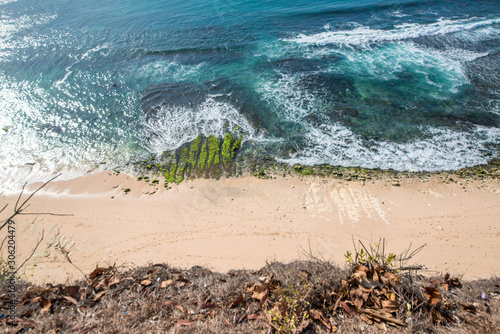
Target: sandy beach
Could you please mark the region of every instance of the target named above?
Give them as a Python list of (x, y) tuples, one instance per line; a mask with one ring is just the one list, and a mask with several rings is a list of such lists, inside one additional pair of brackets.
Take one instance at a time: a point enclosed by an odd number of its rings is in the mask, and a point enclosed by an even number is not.
[[(384, 238), (387, 242), (386, 251), (399, 254), (411, 245), (412, 249), (427, 244), (408, 264), (425, 264), (428, 275), (449, 272), (467, 279), (486, 278), (500, 274), (500, 184), (494, 180), (443, 183), (437, 176), (429, 179), (406, 178), (396, 187), (389, 180), (360, 183), (330, 178), (289, 176), (264, 179), (248, 176), (216, 180), (199, 179), (184, 182), (169, 189), (148, 184), (123, 173), (102, 172), (68, 181), (55, 181), (49, 184), (32, 199), (26, 212), (66, 214), (71, 216), (37, 215), (16, 217), (18, 263), (28, 256), (39, 235), (44, 231), (44, 238), (34, 257), (24, 267), (21, 274), (34, 283), (67, 282), (82, 278), (82, 274), (67, 261), (58, 247), (62, 245), (67, 250), (73, 263), (86, 273), (98, 266), (114, 265), (123, 267), (138, 266), (150, 263), (165, 263), (182, 267), (200, 265), (223, 272), (233, 269), (258, 269), (268, 261), (290, 261), (307, 258), (307, 253), (341, 264), (345, 263), (346, 250), (353, 251), (353, 239), (368, 244)], [(10, 214), (17, 196), (2, 197), (2, 205), (9, 204), (1, 218)], [(28, 187), (31, 192), (39, 185), (35, 184)]]

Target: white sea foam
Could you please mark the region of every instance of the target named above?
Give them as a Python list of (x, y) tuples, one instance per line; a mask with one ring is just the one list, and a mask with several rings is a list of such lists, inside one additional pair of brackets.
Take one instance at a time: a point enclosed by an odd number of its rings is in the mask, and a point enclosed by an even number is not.
[(450, 129), (426, 127), (422, 129), (428, 138), (405, 143), (379, 142), (373, 142), (367, 143), (347, 128), (337, 124), (325, 125), (320, 128), (309, 128), (307, 132), (308, 147), (299, 150), (295, 156), (289, 159), (284, 159), (280, 161), (292, 164), (298, 163), (308, 165), (322, 164), (327, 163), (332, 165), (355, 166), (362, 166), (368, 168), (375, 168), (392, 169), (400, 171), (433, 171), (459, 169), (467, 166), (471, 166), (488, 162), (484, 155), (485, 144), (500, 138), (500, 129), (476, 126), (472, 133), (456, 132)]
[(461, 85), (468, 83), (468, 79), (464, 71), (461, 61), (456, 60), (449, 57), (445, 54), (426, 49), (427, 48), (408, 42), (399, 42), (387, 45), (371, 48), (362, 52), (353, 51), (349, 49), (340, 50), (336, 51), (343, 56), (343, 60), (330, 66), (327, 70), (334, 73), (342, 74), (348, 69), (350, 73), (354, 73), (361, 77), (367, 78), (368, 77), (379, 79), (391, 80), (396, 78), (397, 73), (402, 72), (415, 73), (424, 77), (428, 85), (434, 89), (436, 94), (440, 92), (449, 92), (456, 93)]
[[(384, 141), (364, 140), (347, 127), (339, 123), (332, 123), (331, 119), (325, 117), (322, 123), (321, 116), (322, 103), (312, 93), (303, 91), (300, 86), (300, 75), (288, 75), (284, 74), (273, 80), (263, 81), (259, 87), (259, 92), (263, 97), (277, 113), (281, 122), (295, 123), (300, 130), (296, 135), (304, 139), (305, 146), (299, 149), (291, 158), (279, 160), (291, 164), (299, 163), (307, 165), (324, 164), (351, 166), (363, 166), (369, 168), (390, 168), (402, 171), (432, 171), (456, 169), (487, 162), (485, 154), (489, 143), (497, 142), (500, 138), (500, 129), (478, 126), (474, 126), (471, 132), (458, 132), (448, 128), (420, 127), (421, 139), (401, 143)], [(310, 121), (307, 116), (314, 113), (316, 121)]]
[(300, 74), (291, 75), (280, 73), (280, 77), (277, 81), (271, 80), (262, 80), (257, 88), (262, 97), (269, 103), (271, 107), (277, 114), (280, 119), (299, 123), (308, 115), (319, 111), (317, 99), (312, 92), (308, 92), (300, 89), (299, 84), (301, 78)]
[(213, 135), (222, 138), (225, 134), (226, 130), (233, 131), (239, 126), (244, 136), (244, 140), (252, 139), (255, 135), (255, 131), (246, 118), (239, 113), (238, 110), (228, 103), (218, 101), (212, 96), (208, 96), (206, 100), (194, 109), (183, 107), (163, 106), (156, 116), (147, 119), (145, 126), (151, 137), (149, 141), (150, 147), (150, 151), (157, 153), (167, 150), (173, 150), (185, 143), (193, 140), (200, 134), (207, 136)]
[(64, 76), (61, 80), (56, 81), (54, 84), (55, 87), (59, 88), (62, 84), (66, 82), (66, 81), (73, 72), (72, 68), (79, 63), (84, 60), (90, 57), (91, 55), (92, 54), (107, 48), (109, 48), (109, 44), (104, 44), (97, 46), (88, 50), (82, 54), (83, 55), (76, 60), (76, 61), (65, 69), (66, 72)]
[(284, 41), (313, 45), (326, 45), (330, 44), (343, 45), (366, 45), (373, 43), (392, 41), (398, 41), (427, 36), (444, 35), (460, 32), (471, 31), (482, 28), (482, 34), (498, 34), (498, 29), (494, 26), (500, 24), (500, 18), (490, 19), (478, 18), (455, 20), (441, 18), (436, 22), (428, 24), (407, 23), (395, 26), (395, 28), (386, 30), (379, 29), (375, 29), (365, 26), (358, 27), (351, 30), (326, 31), (309, 35), (303, 34), (299, 34), (297, 37), (284, 39)]

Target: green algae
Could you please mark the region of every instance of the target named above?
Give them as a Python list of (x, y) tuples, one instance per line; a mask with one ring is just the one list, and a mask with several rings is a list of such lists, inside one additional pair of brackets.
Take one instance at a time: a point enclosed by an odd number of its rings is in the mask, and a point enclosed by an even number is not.
[(200, 149), (201, 139), (202, 141), (201, 135), (200, 135), (191, 143), (189, 153), (189, 157), (187, 162), (192, 166), (196, 166), (197, 159), (198, 157), (198, 153)]
[(208, 153), (208, 140), (204, 140), (202, 145), (200, 155), (198, 161), (198, 169), (201, 171), (203, 171), (207, 163)]
[(228, 132), (225, 136), (222, 146), (222, 159), (224, 164), (227, 164), (232, 161), (231, 156), (231, 151), (232, 135), (229, 133)]
[(149, 171), (153, 179), (153, 184), (159, 184), (159, 180), (153, 177), (163, 176), (163, 181), (166, 188), (171, 183), (180, 183), (186, 179), (193, 179), (199, 177), (205, 177), (218, 178), (223, 175), (232, 175), (236, 173), (237, 167), (233, 163), (237, 152), (240, 148), (243, 140), (243, 136), (237, 133), (232, 133), (226, 132), (223, 138), (217, 138), (214, 134), (207, 137), (199, 135), (190, 143), (186, 143), (176, 150), (170, 151), (165, 151), (159, 156), (151, 160), (145, 160), (137, 165), (138, 173), (143, 180), (149, 183), (149, 177), (144, 176), (144, 171)]
[(164, 174), (168, 182), (175, 182), (175, 177), (177, 170), (177, 163), (176, 165), (175, 163), (170, 166), (170, 169), (166, 177)]
[(236, 151), (240, 148), (242, 143), (243, 137), (241, 134), (238, 139), (233, 143), (231, 155), (231, 159), (234, 160), (236, 153)]
[(218, 166), (220, 163), (220, 158), (219, 154), (220, 148), (219, 146), (221, 141), (212, 135), (208, 137), (208, 156), (207, 167), (209, 167), (213, 164), (214, 166)]

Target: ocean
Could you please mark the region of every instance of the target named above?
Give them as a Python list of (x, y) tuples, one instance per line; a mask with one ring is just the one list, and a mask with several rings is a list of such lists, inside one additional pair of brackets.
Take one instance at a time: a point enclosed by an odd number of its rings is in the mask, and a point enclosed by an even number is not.
[(500, 1), (361, 0), (357, 1), (309, 1), (145, 0), (141, 1), (63, 0), (0, 0), (0, 188), (12, 189), (27, 181), (46, 180), (56, 173), (62, 173), (62, 178), (71, 178), (91, 170), (109, 169), (180, 147), (200, 135), (222, 137), (229, 131), (244, 135), (240, 155), (251, 157), (265, 156), (288, 164), (353, 166), (411, 171), (433, 171), (450, 170), (481, 164), (500, 155)]

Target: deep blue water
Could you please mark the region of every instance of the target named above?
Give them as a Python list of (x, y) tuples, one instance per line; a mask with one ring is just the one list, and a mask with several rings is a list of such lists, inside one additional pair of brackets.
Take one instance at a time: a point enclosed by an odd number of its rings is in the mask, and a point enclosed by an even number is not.
[(392, 168), (398, 170), (448, 170), (479, 164), (499, 156), (500, 138), (500, 1), (280, 1), (199, 1), (8, 0), (0, 0), (0, 172), (5, 186), (9, 180), (42, 179), (55, 172), (62, 172), (68, 177), (90, 169), (98, 162), (104, 168), (111, 168), (142, 156), (176, 148), (200, 134), (218, 135), (241, 128), (246, 137), (242, 149), (257, 155), (269, 155), (281, 161), (293, 163)]

